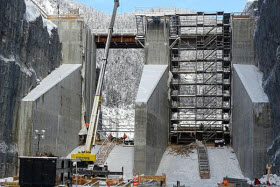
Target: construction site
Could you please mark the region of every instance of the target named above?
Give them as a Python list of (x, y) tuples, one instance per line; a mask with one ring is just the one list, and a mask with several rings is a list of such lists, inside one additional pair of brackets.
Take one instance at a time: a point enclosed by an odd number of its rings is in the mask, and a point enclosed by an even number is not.
[(0, 32), (0, 163), (0, 186), (14, 187), (87, 186), (169, 186), (173, 187), (226, 186), (236, 187), (263, 186), (280, 186), (279, 128), (280, 116), (279, 111), (280, 77), (280, 33), (279, 12), (280, 4), (278, 0), (249, 1), (243, 12), (204, 12), (167, 9), (146, 9), (136, 10), (132, 15), (133, 25), (130, 30), (117, 29), (120, 23), (117, 12), (122, 5), (119, 0), (107, 2), (113, 8), (104, 30), (91, 25), (89, 19), (81, 13), (81, 7), (67, 8), (67, 13), (60, 13), (58, 4), (58, 14), (50, 14), (40, 1), (32, 0), (0, 0)]

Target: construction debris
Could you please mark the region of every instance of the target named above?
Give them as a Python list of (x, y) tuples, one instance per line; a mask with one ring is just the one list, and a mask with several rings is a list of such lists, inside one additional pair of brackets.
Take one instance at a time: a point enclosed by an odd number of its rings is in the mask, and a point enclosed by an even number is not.
[(79, 176), (73, 175), (72, 180), (72, 184), (77, 185), (91, 185), (97, 182), (98, 180), (98, 178), (96, 177), (91, 177)]
[(141, 175), (137, 177), (134, 177), (134, 181), (133, 183), (139, 187), (154, 186), (166, 186), (166, 175), (164, 174), (161, 175), (163, 176), (155, 176), (153, 175), (149, 176)]
[(173, 155), (178, 155), (187, 156), (190, 154), (188, 153), (193, 153), (193, 151), (192, 150), (196, 148), (196, 144), (194, 143), (192, 143), (188, 145), (172, 145), (168, 146), (172, 149), (170, 149), (168, 154)]

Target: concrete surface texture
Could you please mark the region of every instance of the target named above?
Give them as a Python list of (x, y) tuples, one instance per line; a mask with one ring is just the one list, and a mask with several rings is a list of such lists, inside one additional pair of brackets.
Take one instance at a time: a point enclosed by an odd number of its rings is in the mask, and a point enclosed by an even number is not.
[(233, 16), (232, 21), (232, 63), (235, 64), (246, 64), (257, 65), (257, 61), (255, 60), (254, 45), (254, 26), (255, 20), (252, 18), (241, 18)]
[(233, 101), (232, 124), (232, 143), (241, 167), (243, 175), (251, 179), (258, 178), (265, 174), (266, 170), (266, 165), (268, 162), (267, 147), (271, 144), (272, 138), (272, 128), (270, 116), (270, 106), (268, 98), (262, 87), (262, 78), (263, 76), (259, 69), (253, 65), (240, 65), (234, 64), (233, 81)]
[(167, 83), (168, 75), (168, 65), (145, 65), (143, 71), (136, 100), (135, 109), (135, 133), (134, 166), (134, 173), (139, 173), (148, 175), (152, 175), (156, 173), (159, 164), (162, 156), (168, 144), (168, 127), (169, 123), (168, 114)]
[(82, 64), (83, 66), (82, 70), (83, 84), (82, 90), (83, 96), (82, 106), (83, 116), (85, 115), (85, 121), (89, 123), (89, 120), (93, 103), (96, 84), (96, 45), (94, 40), (94, 36), (89, 28), (83, 20), (55, 20), (54, 22), (57, 26), (60, 39), (62, 43), (62, 64)]
[(17, 125), (18, 129), (18, 138), (19, 156), (27, 156), (35, 154), (37, 150), (37, 141), (34, 137), (34, 130), (46, 130), (45, 139), (40, 141), (40, 152), (50, 152), (57, 156), (65, 156), (78, 145), (78, 134), (80, 129), (81, 115), (81, 97), (82, 85), (80, 72), (81, 68), (81, 64), (64, 64), (55, 70), (48, 76), (34, 89), (25, 97), (21, 100)]
[(171, 186), (175, 185), (177, 181), (180, 181), (181, 185), (184, 185), (194, 187), (210, 187), (217, 186), (217, 183), (221, 183), (224, 177), (228, 176), (234, 178), (245, 179), (242, 173), (236, 156), (231, 147), (216, 148), (212, 147), (207, 147), (208, 151), (210, 168), (210, 179), (201, 179), (199, 175), (198, 159), (197, 150), (195, 149), (190, 151), (188, 155), (174, 153), (172, 146), (167, 148), (162, 158), (158, 169), (155, 175), (162, 175), (162, 173), (165, 173), (167, 178), (167, 186)]
[(160, 64), (164, 65), (165, 64), (169, 64), (169, 50), (169, 39), (167, 25), (163, 23), (165, 22), (160, 20), (160, 17), (152, 17), (153, 21), (150, 21), (147, 25), (147, 29), (145, 45), (145, 64)]

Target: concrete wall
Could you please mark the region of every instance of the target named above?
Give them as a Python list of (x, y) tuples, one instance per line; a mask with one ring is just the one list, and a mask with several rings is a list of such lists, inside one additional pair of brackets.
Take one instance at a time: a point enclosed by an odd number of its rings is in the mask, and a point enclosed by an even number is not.
[(18, 138), (19, 156), (28, 156), (36, 153), (37, 149), (37, 140), (34, 139), (34, 129), (42, 130), (46, 130), (46, 137), (40, 143), (40, 152), (50, 152), (58, 156), (67, 156), (74, 148), (78, 146), (78, 134), (80, 130), (81, 114), (81, 104), (82, 82), (80, 73), (81, 69), (81, 65), (77, 64), (64, 64), (55, 70), (47, 77), (21, 101), (20, 105), (18, 121)]
[(233, 16), (232, 21), (232, 63), (235, 64), (246, 64), (257, 65), (255, 58), (254, 45), (254, 19), (250, 18), (242, 18), (237, 16)]
[(147, 29), (145, 45), (145, 64), (159, 64), (168, 65), (170, 56), (169, 53), (169, 39), (167, 25), (164, 24), (164, 21), (152, 21), (147, 24)]
[(266, 170), (265, 169), (268, 162), (267, 149), (271, 142), (272, 138), (272, 129), (270, 117), (270, 107), (268, 97), (264, 92), (262, 86), (262, 74), (257, 67), (250, 65), (234, 65), (233, 76), (233, 101), (232, 124), (233, 147), (236, 153), (243, 174), (251, 179), (258, 178), (265, 174)]
[(82, 74), (83, 78), (83, 114), (85, 111), (85, 118), (86, 122), (89, 122), (92, 107), (94, 98), (96, 83), (96, 45), (94, 40), (94, 36), (89, 27), (85, 24), (83, 20), (65, 20), (59, 19), (61, 20), (55, 20), (54, 22), (58, 27), (59, 36), (62, 43), (62, 58), (63, 56), (62, 64), (82, 64), (83, 66)]
[(141, 81), (140, 83), (135, 106), (135, 132), (134, 159), (134, 173), (139, 173), (149, 175), (154, 175), (157, 170), (163, 154), (166, 149), (168, 145), (168, 128), (169, 124), (168, 113), (167, 85), (168, 73), (168, 65), (145, 65), (143, 71)]

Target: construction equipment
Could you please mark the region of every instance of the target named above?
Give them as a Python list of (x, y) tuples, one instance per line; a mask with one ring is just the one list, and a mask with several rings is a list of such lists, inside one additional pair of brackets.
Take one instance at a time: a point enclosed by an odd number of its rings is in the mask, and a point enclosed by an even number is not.
[(108, 32), (107, 40), (105, 50), (104, 59), (103, 59), (99, 77), (95, 96), (91, 115), (89, 127), (87, 132), (87, 136), (84, 151), (76, 154), (72, 154), (70, 158), (77, 159), (81, 159), (82, 162), (86, 162), (90, 164), (94, 163), (96, 159), (96, 155), (91, 153), (92, 146), (95, 146), (95, 141), (97, 130), (100, 112), (101, 106), (101, 92), (107, 63), (111, 39), (112, 37), (113, 29), (115, 21), (117, 9), (119, 6), (119, 0), (114, 0), (114, 7), (110, 25)]

